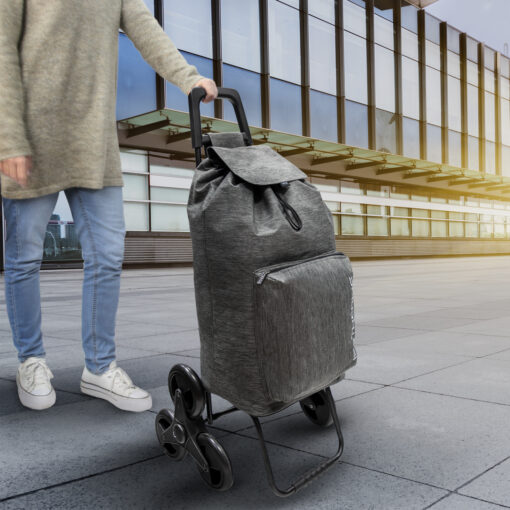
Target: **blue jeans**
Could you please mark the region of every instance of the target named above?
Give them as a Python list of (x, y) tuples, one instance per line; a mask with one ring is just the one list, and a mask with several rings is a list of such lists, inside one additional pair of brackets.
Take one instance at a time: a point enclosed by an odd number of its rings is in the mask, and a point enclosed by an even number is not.
[[(99, 190), (72, 188), (65, 191), (72, 213), (81, 246), (84, 263), (84, 273), (82, 307), (82, 339), (86, 365), (91, 372), (98, 374), (104, 372), (115, 358), (114, 334), (120, 287), (120, 277), (124, 252), (125, 230), (121, 187), (106, 187)], [(41, 310), (39, 280), (39, 272), (42, 259), (46, 228), (58, 197), (58, 192), (50, 195), (28, 199), (3, 199), (6, 223), (5, 260), (5, 285), (7, 309), (14, 342), (20, 363), (30, 357), (45, 357), (41, 328)]]

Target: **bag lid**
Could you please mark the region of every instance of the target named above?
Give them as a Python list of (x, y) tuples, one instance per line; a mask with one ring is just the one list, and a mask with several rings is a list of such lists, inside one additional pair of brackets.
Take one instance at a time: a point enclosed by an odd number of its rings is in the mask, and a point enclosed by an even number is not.
[(267, 186), (289, 181), (302, 180), (306, 179), (306, 174), (267, 145), (261, 145), (257, 146), (248, 146), (232, 148), (217, 147), (213, 146), (206, 149), (210, 158), (218, 160), (222, 163), (233, 173), (241, 179), (253, 185)]

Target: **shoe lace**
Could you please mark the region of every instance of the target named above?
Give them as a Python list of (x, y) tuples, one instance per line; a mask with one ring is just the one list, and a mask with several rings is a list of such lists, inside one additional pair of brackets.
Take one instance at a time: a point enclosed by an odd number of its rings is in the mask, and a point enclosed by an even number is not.
[(29, 391), (40, 385), (47, 385), (49, 381), (53, 376), (51, 371), (43, 360), (35, 360), (29, 363), (25, 366), (24, 375), (25, 380)]
[(125, 371), (121, 367), (117, 367), (112, 370), (111, 374), (112, 380), (112, 388), (119, 387), (129, 390), (136, 388), (131, 379)]

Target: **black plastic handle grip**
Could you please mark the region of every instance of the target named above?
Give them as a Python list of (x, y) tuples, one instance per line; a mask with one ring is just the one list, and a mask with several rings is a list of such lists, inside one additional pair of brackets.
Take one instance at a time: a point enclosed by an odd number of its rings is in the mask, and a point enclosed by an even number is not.
[[(206, 90), (200, 87), (194, 87), (191, 91), (188, 97), (192, 146), (195, 150), (199, 148), (203, 145), (202, 131), (200, 117), (200, 104), (206, 95)], [(240, 130), (243, 134), (247, 145), (252, 145), (252, 140), (246, 116), (239, 93), (235, 89), (218, 87), (218, 99), (227, 99), (232, 103)]]

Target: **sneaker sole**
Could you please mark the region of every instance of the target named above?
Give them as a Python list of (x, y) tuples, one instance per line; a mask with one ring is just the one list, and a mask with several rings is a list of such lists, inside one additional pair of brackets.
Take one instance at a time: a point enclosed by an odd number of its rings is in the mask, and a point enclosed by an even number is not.
[(32, 394), (23, 389), (19, 381), (19, 378), (17, 374), (16, 379), (18, 394), (19, 399), (22, 405), (30, 409), (35, 410), (42, 410), (47, 409), (51, 407), (55, 404), (56, 400), (56, 394), (54, 389), (52, 388), (51, 392), (47, 395), (43, 395), (41, 396)]
[(152, 405), (152, 399), (150, 395), (142, 399), (137, 399), (121, 396), (96, 385), (81, 380), (80, 385), (81, 392), (87, 395), (106, 400), (119, 409), (132, 412), (142, 412), (151, 409)]

